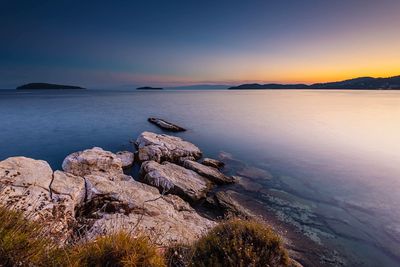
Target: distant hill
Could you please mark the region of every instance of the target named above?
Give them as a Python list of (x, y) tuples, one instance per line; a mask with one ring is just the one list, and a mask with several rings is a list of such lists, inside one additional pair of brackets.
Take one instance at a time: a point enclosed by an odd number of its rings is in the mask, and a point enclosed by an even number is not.
[(210, 90), (223, 89), (227, 89), (232, 85), (224, 85), (216, 84), (218, 85), (204, 84), (198, 84), (194, 85), (180, 86), (169, 87), (165, 89), (180, 90)]
[(46, 83), (29, 83), (15, 88), (19, 90), (22, 89), (85, 89), (85, 88), (77, 86), (65, 85), (54, 84)]
[(163, 90), (163, 88), (154, 87), (144, 86), (146, 87), (141, 87), (135, 88), (138, 90)]
[(245, 84), (237, 86), (232, 87), (228, 88), (232, 90), (245, 89), (343, 89), (364, 90), (383, 89), (387, 90), (396, 89), (400, 89), (400, 76), (393, 76), (395, 77), (381, 78), (363, 77), (341, 81), (336, 82), (320, 83), (316, 83), (311, 85), (301, 84)]

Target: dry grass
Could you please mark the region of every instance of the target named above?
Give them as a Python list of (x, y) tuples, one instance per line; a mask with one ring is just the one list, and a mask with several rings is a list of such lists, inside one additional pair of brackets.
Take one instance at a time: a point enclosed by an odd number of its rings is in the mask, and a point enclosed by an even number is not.
[(43, 232), (41, 226), (24, 218), (21, 212), (13, 211), (7, 208), (0, 206), (0, 265), (5, 266), (40, 266), (45, 260), (54, 246), (50, 240), (43, 237)]
[(197, 267), (219, 266), (228, 267), (253, 266), (251, 267), (266, 266), (289, 266), (289, 259), (287, 251), (283, 246), (282, 242), (278, 235), (269, 228), (262, 224), (254, 221), (246, 221), (235, 219), (220, 224), (212, 230), (205, 236), (196, 242), (190, 247), (183, 245), (172, 247), (167, 251), (166, 256), (169, 266), (180, 267), (186, 266)]
[(161, 267), (166, 266), (164, 262), (164, 258), (157, 252), (156, 247), (151, 244), (146, 237), (141, 237), (133, 238), (131, 235), (121, 232), (116, 234), (100, 237), (95, 240), (73, 246), (68, 253), (69, 261), (68, 266), (78, 267), (79, 266), (111, 266), (154, 267)]

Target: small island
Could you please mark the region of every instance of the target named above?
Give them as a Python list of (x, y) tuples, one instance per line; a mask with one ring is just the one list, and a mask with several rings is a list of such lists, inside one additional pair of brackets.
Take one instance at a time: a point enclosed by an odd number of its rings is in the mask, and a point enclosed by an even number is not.
[(76, 89), (85, 89), (85, 88), (77, 86), (68, 85), (64, 85), (45, 83), (30, 83), (23, 85), (16, 88), (17, 90), (36, 89)]
[(163, 90), (163, 88), (155, 87), (143, 86), (145, 87), (139, 87), (135, 89), (137, 90)]

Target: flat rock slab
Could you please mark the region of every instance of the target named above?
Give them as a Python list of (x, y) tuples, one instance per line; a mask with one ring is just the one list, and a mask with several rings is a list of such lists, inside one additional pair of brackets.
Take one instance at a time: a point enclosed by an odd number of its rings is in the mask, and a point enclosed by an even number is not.
[(189, 160), (185, 160), (183, 164), (184, 167), (186, 168), (194, 171), (202, 176), (206, 177), (208, 179), (217, 184), (225, 184), (234, 183), (235, 181), (233, 177), (227, 176), (222, 173), (217, 169), (209, 166), (204, 165), (194, 161)]
[(182, 197), (191, 201), (196, 201), (202, 198), (204, 198), (210, 187), (211, 183), (204, 177), (195, 172), (172, 163), (166, 162), (160, 164), (154, 161), (147, 161), (142, 164), (140, 172), (144, 182), (150, 185), (157, 187), (161, 193), (169, 193), (181, 196)]
[(208, 158), (204, 158), (201, 163), (201, 164), (212, 167), (218, 169), (219, 169), (223, 168), (225, 164), (221, 161), (214, 159)]
[(182, 140), (181, 138), (163, 134), (158, 134), (150, 132), (142, 132), (135, 142), (138, 147), (138, 156), (140, 161), (153, 160), (157, 162), (168, 161), (176, 163), (183, 157), (192, 157), (197, 160), (197, 159), (201, 158), (202, 154), (199, 148), (193, 144), (189, 142)]
[(168, 131), (177, 132), (186, 131), (186, 129), (177, 125), (162, 119), (158, 118), (157, 118), (152, 117), (148, 118), (148, 121), (154, 124), (163, 129)]

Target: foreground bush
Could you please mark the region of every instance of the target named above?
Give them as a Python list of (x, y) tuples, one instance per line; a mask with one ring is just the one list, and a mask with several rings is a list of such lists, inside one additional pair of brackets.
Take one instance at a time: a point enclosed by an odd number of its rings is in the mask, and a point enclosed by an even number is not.
[(40, 266), (48, 256), (49, 251), (52, 244), (50, 240), (43, 238), (42, 229), (40, 225), (25, 219), (21, 212), (16, 212), (4, 207), (0, 206), (0, 266)]
[[(217, 266), (222, 266), (226, 267), (233, 266), (252, 266), (256, 267), (263, 266), (288, 266), (289, 258), (286, 250), (283, 246), (282, 242), (277, 234), (262, 224), (252, 221), (232, 220), (219, 225), (212, 230), (204, 237), (194, 244), (190, 262), (190, 266), (196, 267)], [(186, 251), (186, 255), (191, 255)]]
[(72, 247), (68, 254), (69, 261), (68, 266), (119, 266), (152, 267), (158, 267), (165, 266), (164, 258), (158, 254), (155, 247), (149, 243), (148, 239), (144, 237), (133, 238), (128, 234), (122, 232), (116, 234), (97, 238), (95, 240)]

